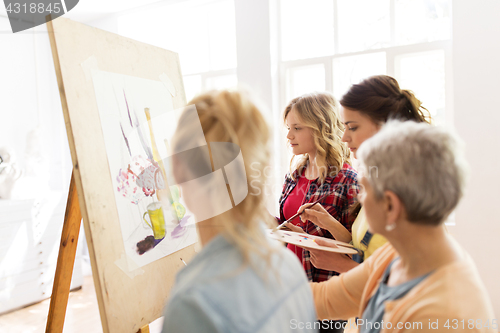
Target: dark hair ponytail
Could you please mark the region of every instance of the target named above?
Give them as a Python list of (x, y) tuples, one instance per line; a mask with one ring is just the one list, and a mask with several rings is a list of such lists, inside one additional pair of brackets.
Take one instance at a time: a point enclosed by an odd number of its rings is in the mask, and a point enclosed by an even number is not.
[(417, 122), (431, 122), (431, 117), (429, 112), (426, 108), (422, 107), (421, 103), (410, 90), (402, 90), (399, 86), (398, 82), (392, 77), (385, 75), (378, 75), (367, 78), (360, 83), (352, 86), (340, 101), (341, 105), (346, 108), (355, 110), (364, 114), (371, 118), (376, 123), (386, 123), (389, 119), (410, 120)]
[[(342, 98), (339, 102), (343, 107), (357, 111), (366, 115), (374, 122), (381, 125), (391, 119), (397, 119), (403, 121), (409, 120), (417, 122), (422, 122), (431, 123), (431, 117), (429, 111), (421, 105), (421, 101), (414, 96), (413, 91), (401, 89), (396, 79), (386, 75), (378, 75), (367, 78), (358, 84), (354, 84)], [(359, 213), (361, 206), (358, 201), (349, 208), (349, 220), (352, 224)]]

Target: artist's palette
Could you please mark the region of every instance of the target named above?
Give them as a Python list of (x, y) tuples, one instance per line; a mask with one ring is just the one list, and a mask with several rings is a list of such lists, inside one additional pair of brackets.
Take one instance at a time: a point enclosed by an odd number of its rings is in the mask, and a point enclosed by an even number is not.
[(336, 247), (332, 247), (320, 246), (314, 240), (320, 238), (324, 239), (326, 238), (311, 235), (304, 233), (299, 233), (290, 231), (276, 230), (269, 229), (268, 233), (271, 238), (279, 240), (283, 242), (293, 244), (300, 247), (308, 249), (315, 249), (332, 252), (348, 254), (356, 254), (357, 250), (350, 244), (334, 240), (330, 240), (335, 243)]

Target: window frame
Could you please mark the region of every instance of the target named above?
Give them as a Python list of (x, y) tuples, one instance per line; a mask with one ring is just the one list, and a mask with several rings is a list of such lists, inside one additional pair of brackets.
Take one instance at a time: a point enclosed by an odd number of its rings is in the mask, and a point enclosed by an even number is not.
[[(288, 82), (288, 71), (294, 68), (306, 66), (322, 64), (325, 69), (325, 90), (333, 93), (333, 76), (334, 78), (333, 63), (334, 59), (352, 56), (372, 54), (373, 53), (385, 52), (386, 56), (386, 74), (395, 77), (398, 81), (399, 72), (398, 74), (396, 59), (399, 56), (417, 53), (442, 50), (444, 52), (445, 74), (445, 109), (442, 118), (447, 125), (453, 122), (452, 111), (452, 38), (445, 40), (393, 46), (346, 53), (338, 53), (339, 44), (337, 0), (333, 0), (334, 2), (333, 10), (334, 20), (334, 44), (335, 54), (331, 55), (304, 59), (282, 61), (281, 46), (282, 41), (280, 27), (278, 37), (278, 42), (280, 46), (278, 49), (279, 85), (279, 103), (281, 111), (286, 106), (287, 100), (287, 92), (290, 82)], [(390, 23), (391, 43), (395, 45), (395, 8), (396, 0), (390, 0)], [(281, 27), (281, 5), (283, 0), (278, 0), (277, 21), (277, 26)]]

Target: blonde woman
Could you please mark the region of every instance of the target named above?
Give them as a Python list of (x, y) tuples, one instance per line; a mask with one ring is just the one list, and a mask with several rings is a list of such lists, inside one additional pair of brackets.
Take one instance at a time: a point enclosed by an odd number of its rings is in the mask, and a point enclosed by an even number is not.
[[(340, 121), (338, 113), (338, 104), (330, 93), (321, 92), (302, 95), (292, 100), (285, 109), (283, 119), (288, 130), (287, 138), (294, 155), (290, 163), (290, 172), (286, 175), (280, 202), (280, 222), (285, 221), (295, 214), (302, 205), (313, 202), (321, 198), (320, 203), (337, 222), (328, 230), (321, 228), (306, 219), (303, 223), (299, 217), (295, 219), (287, 226), (294, 231), (303, 231), (310, 234), (349, 242), (351, 238), (350, 232), (351, 226), (349, 219), (349, 207), (354, 203), (358, 188), (355, 171), (349, 164), (349, 152), (345, 144), (341, 142), (344, 127)], [(311, 264), (309, 251), (289, 244), (288, 248), (294, 252), (302, 263), (308, 277), (309, 281), (316, 282), (327, 281), (330, 277), (339, 274), (333, 271), (316, 268)]]
[(187, 266), (177, 274), (176, 281), (164, 313), (163, 333), (204, 332), (311, 332), (299, 324), (316, 320), (312, 296), (305, 274), (292, 253), (272, 242), (265, 235), (264, 224), (273, 223), (264, 205), (263, 188), (266, 179), (251, 184), (246, 170), (259, 169), (261, 176), (268, 163), (270, 154), (266, 147), (269, 136), (269, 130), (259, 110), (244, 93), (227, 91), (212, 91), (194, 98), (182, 114), (172, 143), (174, 179), (180, 184), (187, 207), (194, 213), (202, 249)]

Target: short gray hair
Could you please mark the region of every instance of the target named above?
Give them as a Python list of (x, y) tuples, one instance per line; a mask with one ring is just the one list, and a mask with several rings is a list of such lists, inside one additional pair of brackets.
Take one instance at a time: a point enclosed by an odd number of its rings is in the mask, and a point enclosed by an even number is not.
[(379, 132), (360, 146), (358, 156), (361, 162), (361, 171), (367, 178), (370, 184), (374, 189), (375, 196), (380, 199), (386, 190), (394, 192), (402, 202), (405, 207), (409, 221), (424, 224), (437, 225), (443, 222), (456, 206), (463, 194), (468, 166), (463, 153), (463, 143), (456, 135), (443, 127), (434, 126), (424, 123), (389, 121)]

